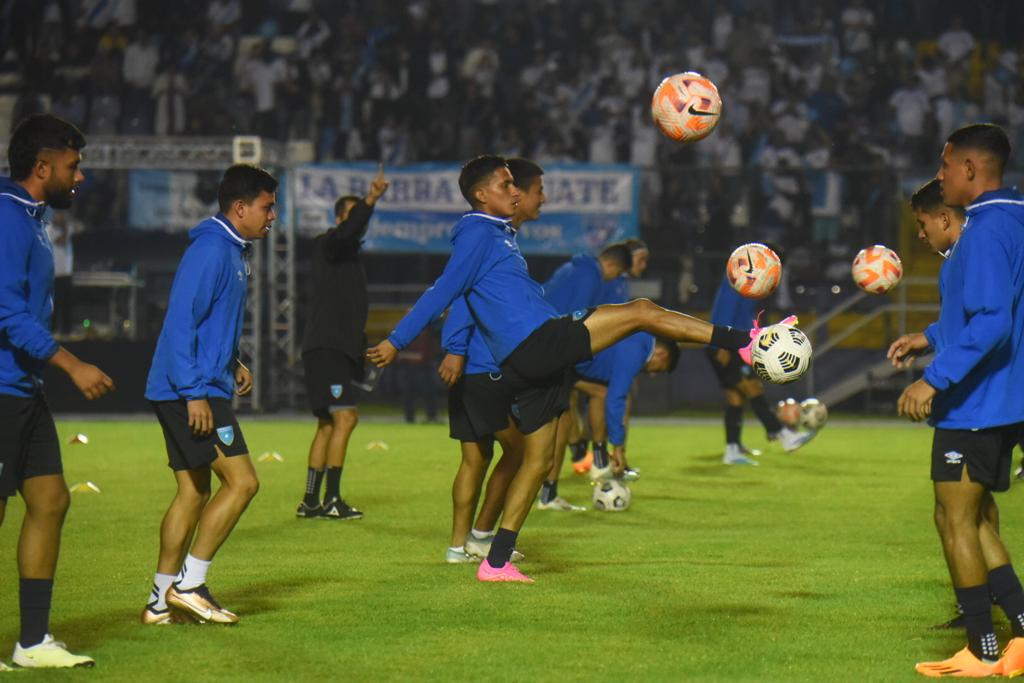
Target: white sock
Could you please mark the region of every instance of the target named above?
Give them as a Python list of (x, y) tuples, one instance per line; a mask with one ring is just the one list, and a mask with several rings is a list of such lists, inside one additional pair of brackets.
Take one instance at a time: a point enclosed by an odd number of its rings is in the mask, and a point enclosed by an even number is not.
[(206, 575), (212, 561), (206, 561), (200, 560), (188, 553), (176, 582), (178, 588), (184, 590), (190, 590), (204, 584), (206, 580)]
[(461, 545), (456, 547), (454, 546), (449, 547), (449, 551), (458, 552), (465, 552), (464, 548), (465, 547)]
[(155, 573), (153, 585), (150, 597), (150, 603), (153, 609), (157, 611), (161, 611), (167, 608), (166, 600), (165, 599), (167, 590), (174, 581), (177, 576), (170, 574)]
[(489, 531), (480, 531), (474, 528), (470, 532), (473, 538), (477, 540), (486, 540), (491, 537), (493, 533)]

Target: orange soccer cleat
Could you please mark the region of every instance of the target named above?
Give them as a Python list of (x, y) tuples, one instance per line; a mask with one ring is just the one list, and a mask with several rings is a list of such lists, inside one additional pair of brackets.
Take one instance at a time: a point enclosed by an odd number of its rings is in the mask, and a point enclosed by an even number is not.
[(937, 662), (922, 662), (915, 665), (916, 671), (924, 676), (933, 677), (940, 677), (945, 676), (978, 678), (999, 675), (1001, 671), (1000, 663), (987, 663), (975, 656), (968, 647), (964, 648), (948, 659)]
[(1017, 637), (1010, 640), (1003, 652), (1002, 657), (999, 662), (1001, 675), (1008, 677), (1016, 677), (1024, 675), (1024, 637)]
[(583, 458), (572, 463), (573, 470), (575, 474), (581, 476), (587, 473), (591, 469), (593, 462), (593, 451), (588, 450)]

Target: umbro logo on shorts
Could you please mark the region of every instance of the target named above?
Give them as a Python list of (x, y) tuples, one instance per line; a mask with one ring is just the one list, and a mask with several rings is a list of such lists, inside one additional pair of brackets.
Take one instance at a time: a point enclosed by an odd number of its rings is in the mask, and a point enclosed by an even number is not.
[(573, 321), (578, 321), (582, 319), (587, 313), (587, 309), (581, 309), (575, 311), (571, 314)]
[(233, 442), (234, 438), (233, 426), (227, 426), (225, 427), (221, 427), (216, 429), (218, 437), (226, 446), (230, 446)]
[(959, 452), (955, 451), (947, 451), (944, 455), (947, 464), (960, 464), (963, 459), (963, 454)]
[(343, 392), (343, 386), (340, 384), (330, 385), (330, 393), (335, 399), (340, 398)]

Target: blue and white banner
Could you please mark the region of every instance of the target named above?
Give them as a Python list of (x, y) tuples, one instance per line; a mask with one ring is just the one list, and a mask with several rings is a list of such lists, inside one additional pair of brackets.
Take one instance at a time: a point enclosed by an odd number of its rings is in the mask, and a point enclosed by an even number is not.
[[(554, 164), (545, 167), (544, 183), (547, 197), (540, 219), (523, 225), (518, 240), (523, 253), (564, 254), (593, 251), (608, 243), (638, 234), (639, 175), (634, 167), (614, 165)], [(449, 236), (451, 228), (468, 207), (458, 188), (459, 166), (451, 164), (418, 164), (384, 170), (391, 184), (389, 190), (377, 204), (367, 232), (364, 249), (374, 251), (447, 253), (450, 249)], [(346, 195), (365, 196), (378, 168), (375, 162), (301, 166), (290, 173), (297, 229), (304, 234), (315, 234), (333, 226), (333, 206), (338, 197)]]

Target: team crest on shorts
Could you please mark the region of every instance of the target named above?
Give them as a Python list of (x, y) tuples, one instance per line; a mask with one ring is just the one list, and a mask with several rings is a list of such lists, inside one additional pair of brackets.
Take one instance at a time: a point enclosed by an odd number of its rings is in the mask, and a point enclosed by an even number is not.
[(961, 464), (964, 455), (956, 451), (947, 451), (944, 455), (947, 464)]
[(571, 315), (573, 321), (578, 321), (585, 317), (586, 313), (587, 313), (587, 309), (582, 309), (574, 311)]
[(330, 392), (333, 398), (337, 399), (340, 398), (343, 392), (343, 386), (340, 384), (330, 385)]
[(233, 426), (222, 427), (216, 429), (217, 434), (222, 443), (229, 447), (233, 443), (234, 437)]

